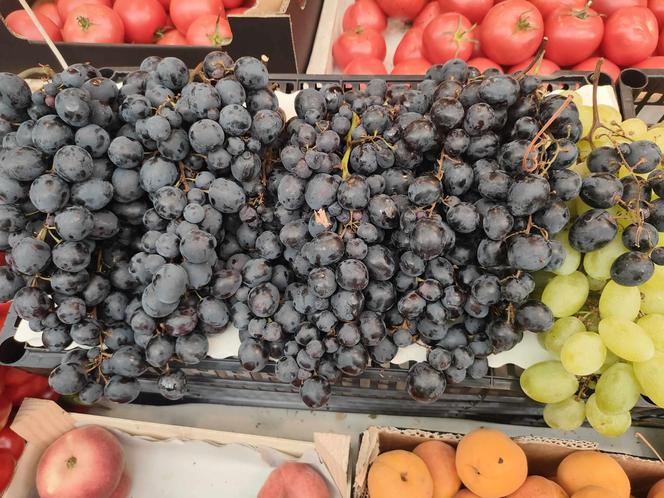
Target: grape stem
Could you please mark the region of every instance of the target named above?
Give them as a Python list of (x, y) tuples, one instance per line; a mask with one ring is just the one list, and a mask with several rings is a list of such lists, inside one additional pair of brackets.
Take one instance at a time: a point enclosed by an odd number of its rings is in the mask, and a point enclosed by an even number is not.
[(533, 58), (527, 66), (523, 69), (521, 73), (516, 79), (519, 81), (524, 78), (531, 69), (537, 65), (540, 64), (544, 57), (545, 51), (546, 46), (548, 42), (548, 37), (545, 36), (542, 40), (537, 52)]
[(597, 61), (595, 68), (591, 77), (592, 81), (592, 100), (593, 118), (592, 125), (589, 131), (588, 136), (590, 145), (593, 150), (596, 148), (594, 144), (593, 137), (595, 132), (600, 125), (599, 111), (598, 106), (597, 95), (601, 70), (604, 60), (601, 56)]

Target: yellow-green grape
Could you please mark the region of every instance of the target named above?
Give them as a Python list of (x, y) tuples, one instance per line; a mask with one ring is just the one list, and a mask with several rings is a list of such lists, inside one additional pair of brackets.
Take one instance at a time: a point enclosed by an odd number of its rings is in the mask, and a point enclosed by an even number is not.
[(553, 272), (558, 275), (569, 275), (575, 272), (579, 267), (581, 260), (581, 253), (572, 247), (569, 242), (569, 231), (563, 231), (556, 234), (554, 238), (562, 244), (566, 254), (565, 258), (562, 265)]
[(582, 136), (583, 138), (587, 137), (591, 129), (593, 121), (593, 109), (589, 106), (582, 105), (578, 107), (579, 116), (582, 126)]
[(593, 332), (578, 332), (569, 337), (564, 343), (560, 353), (560, 359), (563, 366), (568, 372), (578, 376), (584, 376), (592, 374), (602, 367), (606, 357), (606, 347), (598, 334)]
[(620, 357), (626, 360), (636, 362), (642, 362), (651, 359), (655, 353), (654, 345), (649, 335), (638, 325), (628, 320), (614, 317), (602, 319), (599, 323), (599, 334), (607, 348)]
[(595, 397), (598, 408), (603, 412), (609, 414), (617, 414), (626, 412), (632, 409), (636, 404), (641, 394), (641, 387), (638, 382), (631, 364), (623, 363), (616, 363), (605, 371), (600, 377), (595, 388)]
[(635, 363), (633, 365), (634, 374), (642, 389), (642, 393), (652, 400), (659, 408), (664, 408), (664, 353), (658, 352), (651, 359), (645, 362)]
[(543, 414), (545, 423), (551, 428), (566, 431), (574, 430), (581, 426), (585, 419), (585, 402), (573, 396), (557, 403), (548, 404), (544, 407)]
[(594, 393), (586, 402), (586, 409), (585, 414), (591, 426), (599, 433), (605, 436), (612, 437), (617, 437), (625, 433), (631, 425), (631, 416), (629, 412), (630, 411), (618, 414), (608, 414), (600, 410), (596, 402), (596, 396)]
[(664, 150), (664, 127), (654, 127), (647, 131), (645, 139), (655, 142), (660, 148), (660, 149)]
[(609, 281), (603, 289), (599, 302), (599, 310), (601, 318), (614, 317), (621, 318), (632, 321), (636, 319), (639, 313), (641, 302), (641, 295), (637, 287), (630, 287), (622, 286), (613, 281)]
[[(581, 161), (585, 161), (592, 151), (592, 147), (589, 141), (584, 138), (577, 143), (577, 147), (579, 151), (579, 158)], [(584, 136), (588, 135), (586, 133)]]
[(639, 287), (639, 289), (642, 295), (641, 312), (645, 314), (651, 314), (653, 313), (664, 314), (664, 266), (656, 266), (654, 274), (648, 282)]
[[(587, 163), (584, 161), (579, 161), (570, 167), (569, 169), (577, 173), (583, 178), (588, 177), (591, 173), (587, 166)], [(580, 206), (587, 206), (583, 201), (580, 201)], [(583, 209), (585, 210), (592, 209), (588, 205), (588, 209)]]
[[(656, 247), (664, 247), (664, 232), (658, 232), (658, 241)], [(654, 193), (653, 194), (654, 196)]]
[(537, 271), (531, 274), (535, 282), (535, 289), (530, 297), (537, 299), (541, 294), (543, 290), (551, 279), (554, 277), (554, 274), (544, 271)]
[(582, 321), (575, 317), (564, 317), (555, 321), (551, 330), (546, 333), (544, 344), (545, 348), (550, 352), (559, 355), (563, 345), (569, 337), (576, 333), (585, 331), (586, 329)]
[(604, 372), (613, 365), (619, 362), (620, 360), (621, 359), (609, 350), (607, 348), (607, 352), (605, 360), (603, 364), (600, 368), (596, 373), (601, 374)]
[(619, 110), (611, 106), (603, 104), (601, 104), (596, 107), (598, 107), (598, 111), (600, 123), (604, 126), (613, 130), (619, 130), (620, 126), (622, 122), (622, 116)]
[(589, 290), (589, 285), (585, 275), (580, 272), (575, 272), (569, 275), (557, 275), (547, 284), (543, 291), (541, 301), (550, 308), (555, 317), (563, 317), (570, 316), (578, 312), (583, 306), (588, 298)]
[(600, 279), (596, 279), (587, 275), (586, 275), (589, 283), (590, 291), (593, 292), (597, 292), (602, 291), (606, 284), (607, 284), (607, 280)]
[(590, 252), (584, 255), (583, 266), (586, 274), (596, 279), (603, 280), (607, 280), (611, 277), (610, 270), (613, 263), (618, 257), (628, 251), (623, 244), (621, 239), (622, 235), (620, 228), (615, 238), (602, 248)]
[(544, 361), (528, 367), (522, 374), (520, 380), (521, 389), (532, 399), (541, 403), (557, 403), (575, 394), (578, 388), (578, 380), (574, 375), (567, 372), (559, 361)]
[(664, 314), (651, 314), (642, 316), (636, 323), (642, 328), (643, 328), (653, 341), (656, 351), (664, 353)]
[(622, 122), (620, 126), (624, 135), (631, 141), (643, 140), (646, 139), (648, 131), (647, 124), (642, 120), (638, 118), (630, 118)]
[(616, 205), (607, 210), (615, 219), (620, 229), (623, 230), (629, 226), (637, 221), (635, 218), (634, 213), (629, 211), (624, 206)]

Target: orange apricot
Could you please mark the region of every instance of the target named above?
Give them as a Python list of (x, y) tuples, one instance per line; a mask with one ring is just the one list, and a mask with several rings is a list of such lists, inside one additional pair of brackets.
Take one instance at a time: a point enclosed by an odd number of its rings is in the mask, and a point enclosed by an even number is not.
[(453, 496), (453, 498), (480, 498), (479, 496), (466, 489), (463, 489)]
[(450, 445), (440, 441), (428, 441), (418, 445), (412, 452), (418, 456), (423, 460), (432, 476), (434, 487), (433, 498), (452, 498), (455, 494), (459, 490), (461, 483), (456, 471), (455, 459), (456, 455), (455, 449)]
[(368, 484), (369, 498), (433, 498), (433, 479), (424, 461), (414, 453), (402, 450), (394, 450), (379, 455), (373, 463), (368, 473)]
[(509, 495), (507, 498), (568, 498), (567, 493), (556, 483), (550, 480), (540, 476), (529, 476), (521, 487), (515, 492)]
[(569, 455), (560, 463), (557, 473), (557, 482), (568, 494), (572, 495), (584, 488), (590, 486), (604, 487), (616, 494), (617, 498), (630, 498), (630, 482), (622, 467), (610, 455), (594, 451), (578, 451)]
[(520, 447), (506, 435), (499, 431), (488, 429), (479, 429), (468, 434), (459, 442), (456, 453), (456, 470), (465, 487), (482, 498), (500, 498), (514, 492), (521, 487), (527, 478), (528, 468), (526, 455)]
[(593, 485), (585, 487), (574, 493), (571, 498), (616, 498), (619, 496), (608, 489)]
[(653, 485), (648, 494), (647, 498), (664, 498), (664, 478)]

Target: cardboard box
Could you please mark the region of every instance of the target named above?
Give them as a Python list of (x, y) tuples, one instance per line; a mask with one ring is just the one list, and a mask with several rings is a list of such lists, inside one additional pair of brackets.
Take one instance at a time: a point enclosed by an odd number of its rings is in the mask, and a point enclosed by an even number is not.
[[(187, 491), (191, 490), (197, 498), (225, 496), (237, 496), (230, 487), (220, 494), (197, 493), (191, 488), (196, 484), (205, 489), (211, 486), (197, 480), (192, 484), (192, 476), (185, 471), (187, 463), (193, 469), (207, 465), (213, 469), (209, 479), (224, 486), (229, 482), (223, 480), (222, 467), (233, 465), (234, 460), (220, 460), (217, 453), (209, 451), (222, 449), (243, 450), (236, 453), (238, 459), (250, 452), (259, 456), (271, 465), (282, 460), (284, 455), (309, 462), (327, 474), (328, 484), (338, 497), (350, 498), (350, 479), (349, 462), (351, 438), (347, 435), (324, 433), (315, 433), (313, 442), (225, 432), (66, 412), (52, 401), (32, 399), (26, 399), (17, 414), (11, 428), (28, 442), (17, 464), (12, 481), (2, 498), (36, 498), (35, 479), (37, 465), (44, 450), (57, 438), (75, 427), (87, 425), (102, 426), (119, 434), (129, 461), (132, 450), (144, 452), (137, 455), (145, 456), (145, 447), (154, 442), (161, 444), (173, 443), (174, 448), (161, 448), (158, 453), (148, 454), (149, 458), (137, 458), (138, 463), (148, 462), (147, 467), (156, 467), (160, 481), (170, 479), (174, 486), (184, 486)], [(170, 472), (159, 471), (159, 459), (167, 459), (181, 471)], [(190, 455), (193, 450), (195, 458), (191, 460), (182, 459), (179, 463), (175, 455)], [(138, 480), (141, 476), (132, 476), (131, 471), (136, 468), (129, 465), (128, 470), (133, 480)], [(195, 448), (183, 449), (183, 442), (194, 444)], [(234, 477), (250, 479), (245, 473), (236, 473)], [(132, 493), (130, 498), (153, 498)], [(149, 486), (154, 490), (155, 480), (143, 484)], [(260, 487), (264, 478), (252, 485)], [(217, 455), (214, 460), (209, 455)]]
[[(418, 430), (406, 430), (389, 427), (370, 427), (363, 435), (356, 465), (356, 473), (353, 488), (355, 498), (367, 498), (366, 484), (368, 471), (372, 463), (380, 453), (396, 449), (411, 450), (423, 441), (438, 440), (456, 446), (462, 435), (457, 434), (430, 432)], [(560, 462), (570, 453), (581, 450), (598, 450), (598, 445), (592, 442), (526, 437), (513, 438), (527, 455), (530, 475), (554, 476)], [(632, 495), (636, 498), (645, 498), (651, 486), (664, 477), (664, 464), (658, 461), (628, 455), (610, 454), (623, 467), (630, 479), (632, 487)]]
[[(228, 17), (234, 37), (232, 43), (224, 48), (234, 58), (249, 55), (267, 60), (266, 64), (271, 73), (296, 73), (306, 70), (324, 0), (260, 0), (249, 15)], [(89, 62), (98, 67), (137, 67), (146, 56), (172, 56), (180, 58), (191, 68), (195, 67), (211, 49), (204, 47), (188, 47), (133, 44), (84, 44), (57, 42), (57, 46), (68, 63)], [(18, 72), (43, 63), (60, 70), (59, 64), (45, 43), (25, 40), (14, 36), (4, 24), (4, 16), (21, 7), (18, 0), (0, 0), (0, 45), (4, 53), (0, 60), (0, 71)]]

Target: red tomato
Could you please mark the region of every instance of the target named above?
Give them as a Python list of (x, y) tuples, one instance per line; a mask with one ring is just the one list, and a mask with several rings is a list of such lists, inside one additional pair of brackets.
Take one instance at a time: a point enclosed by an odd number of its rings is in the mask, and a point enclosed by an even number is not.
[(381, 75), (388, 74), (383, 63), (379, 58), (361, 56), (354, 59), (347, 65), (343, 68), (343, 73), (349, 75)]
[(412, 59), (408, 60), (405, 60), (398, 64), (396, 64), (391, 72), (392, 75), (424, 75), (431, 66), (431, 64), (425, 59)]
[(61, 395), (57, 393), (52, 389), (49, 386), (49, 388), (38, 396), (36, 396), (40, 399), (56, 401), (61, 397)]
[(473, 51), (470, 58), (476, 58), (480, 57), (485, 58), (481, 48), (480, 37), (481, 39), (481, 25), (478, 24), (474, 29), (475, 37), (477, 41), (473, 45)]
[(453, 58), (459, 58), (464, 60), (468, 60), (472, 54), (474, 45), (476, 40), (472, 24), (466, 17), (460, 14), (452, 13), (445, 13), (440, 15), (428, 24), (424, 30), (423, 37), (423, 53), (426, 59), (435, 64), (442, 63)]
[(179, 46), (188, 45), (187, 39), (183, 34), (178, 31), (174, 29), (163, 34), (157, 41), (157, 45), (164, 45)]
[(376, 58), (382, 61), (386, 53), (386, 45), (382, 34), (374, 29), (360, 27), (353, 30), (342, 33), (333, 45), (333, 57), (337, 67), (344, 68), (354, 59), (360, 57)]
[(0, 397), (0, 427), (4, 428), (6, 425), (10, 415), (12, 409), (12, 405), (11, 401), (4, 396)]
[(660, 27), (664, 29), (664, 0), (648, 0), (648, 7), (653, 13), (657, 19)]
[(60, 29), (63, 25), (63, 21), (58, 11), (56, 3), (41, 3), (41, 4), (33, 6), (33, 12), (37, 13), (47, 17)]
[(227, 16), (240, 16), (245, 14), (248, 9), (249, 11), (249, 7), (239, 7), (241, 8), (236, 8), (227, 10), (226, 13)]
[(401, 18), (409, 20), (414, 20), (417, 16), (427, 4), (429, 0), (377, 0), (378, 4), (387, 15), (391, 17)]
[(104, 5), (108, 7), (112, 7), (112, 0), (58, 0), (56, 4), (63, 26), (69, 13), (76, 8), (82, 5), (91, 4), (97, 4)]
[[(558, 8), (567, 7), (572, 8), (576, 8), (581, 9), (587, 4), (587, 0), (530, 0), (533, 5), (537, 8), (545, 20), (549, 15), (549, 14)], [(594, 1), (593, 6), (594, 8)]]
[[(535, 64), (526, 74), (533, 75), (550, 75), (557, 71), (561, 69), (557, 64), (551, 61), (546, 59), (542, 59), (539, 63)], [(518, 71), (524, 70), (531, 62), (532, 58), (531, 58), (526, 61), (510, 67), (508, 72), (512, 74)]]
[(362, 27), (371, 28), (381, 32), (387, 27), (387, 19), (384, 13), (374, 0), (357, 0), (350, 6), (346, 10), (343, 17), (343, 30), (346, 31), (362, 26)]
[(441, 12), (455, 12), (465, 16), (467, 18), (474, 23), (480, 23), (488, 12), (494, 5), (494, 0), (438, 0), (441, 8)]
[(424, 29), (421, 27), (414, 26), (404, 34), (404, 35), (396, 49), (393, 58), (393, 63), (396, 65), (407, 60), (420, 59), (424, 59), (422, 47)]
[(13, 455), (8, 451), (0, 451), (0, 493), (6, 489), (10, 482), (13, 475), (16, 464), (16, 461)]
[(155, 39), (155, 33), (166, 24), (166, 13), (159, 0), (141, 0), (139, 3), (134, 0), (116, 0), (113, 9), (123, 21), (125, 29), (125, 38), (127, 42), (132, 43), (143, 43), (141, 44), (153, 43)]
[(6, 254), (4, 251), (0, 251), (0, 266), (5, 266), (6, 264), (6, 260), (5, 258)]
[(224, 15), (225, 11), (221, 0), (171, 0), (170, 7), (170, 15), (177, 29), (182, 33), (186, 33), (189, 26), (192, 22), (202, 16), (210, 14), (217, 15)]
[(4, 324), (4, 322), (11, 306), (11, 300), (10, 302), (0, 303), (0, 327), (1, 329)]
[(594, 0), (591, 7), (596, 11), (607, 16), (609, 16), (618, 10), (624, 7), (630, 7), (637, 6), (646, 7), (648, 3), (648, 0)]
[(413, 23), (414, 26), (420, 26), (425, 27), (431, 21), (441, 13), (440, 4), (436, 1), (431, 1), (426, 5), (414, 20)]
[[(42, 41), (43, 37), (26, 12), (22, 10), (17, 10), (10, 13), (5, 19), (7, 27), (11, 32), (18, 36), (29, 40)], [(42, 14), (35, 13), (51, 40), (56, 41), (61, 41), (62, 37), (59, 28), (47, 17)]]
[(31, 380), (20, 385), (7, 386), (4, 395), (14, 406), (19, 406), (26, 397), (33, 397), (38, 398), (45, 391), (49, 388), (48, 381), (46, 377), (39, 376), (35, 375)]
[(5, 371), (5, 376), (4, 376), (6, 385), (10, 386), (19, 385), (32, 381), (36, 375), (25, 371), (21, 369), (13, 367), (8, 367)]
[(477, 57), (469, 60), (467, 65), (477, 68), (480, 72), (484, 72), (485, 70), (490, 68), (497, 69), (502, 73), (503, 71), (502, 67), (497, 64), (489, 59), (482, 57)]
[(517, 64), (533, 56), (537, 50), (543, 38), (543, 18), (533, 4), (525, 0), (507, 0), (495, 5), (484, 18), (480, 35), (481, 46), (484, 53), (488, 58), (501, 65), (507, 66)]
[(568, 66), (576, 64), (592, 56), (601, 44), (604, 31), (604, 25), (601, 16), (591, 9), (585, 8), (579, 10), (563, 7), (552, 12), (545, 22), (545, 36), (549, 37), (546, 47), (546, 57), (560, 66)]
[(663, 26), (659, 36), (657, 52), (658, 55), (664, 55), (664, 26)]
[(604, 55), (619, 66), (628, 66), (649, 58), (655, 52), (658, 42), (658, 25), (655, 15), (645, 7), (626, 7), (617, 11), (609, 17), (605, 25), (605, 32), (602, 47)]
[(230, 26), (226, 18), (215, 15), (207, 15), (199, 18), (190, 24), (186, 37), (188, 44), (199, 46), (211, 46), (218, 47), (228, 45), (232, 39), (232, 34)]
[(158, 0), (167, 13), (170, 7), (170, 0)]
[(71, 11), (67, 17), (62, 31), (64, 41), (68, 42), (89, 43), (122, 43), (124, 40), (124, 26), (118, 14), (108, 7), (101, 5), (90, 4), (83, 5)]
[[(601, 69), (602, 72), (610, 76), (612, 80), (616, 81), (620, 75), (620, 68), (608, 59), (604, 59)], [(600, 57), (592, 57), (576, 65), (572, 69), (576, 71), (594, 71), (597, 62)]]
[(244, 2), (244, 0), (222, 0), (225, 9), (230, 9), (240, 7)]
[(25, 441), (8, 427), (3, 428), (5, 429), (0, 430), (0, 451), (4, 450), (8, 451), (13, 455), (16, 460), (18, 460), (22, 453), (25, 445)]
[(664, 69), (664, 56), (654, 56), (635, 64), (632, 67), (644, 69)]

